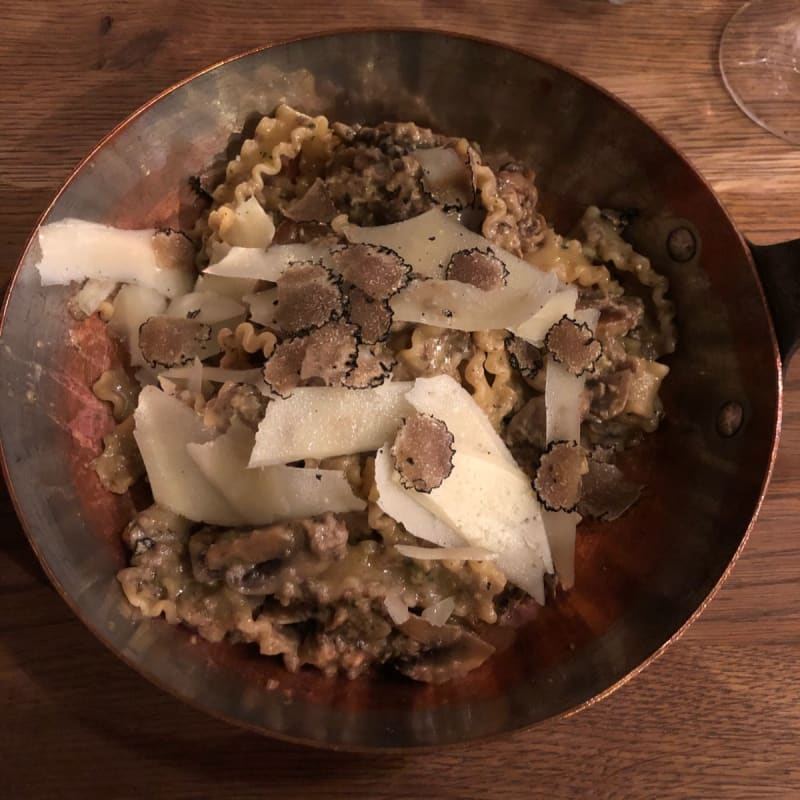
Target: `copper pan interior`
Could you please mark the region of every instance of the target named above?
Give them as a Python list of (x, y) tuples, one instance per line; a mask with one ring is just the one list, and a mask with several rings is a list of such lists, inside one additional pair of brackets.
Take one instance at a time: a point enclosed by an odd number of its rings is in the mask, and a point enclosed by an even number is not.
[[(444, 744), (516, 730), (590, 702), (627, 677), (679, 631), (719, 582), (746, 536), (770, 470), (779, 418), (779, 369), (771, 325), (747, 249), (715, 197), (682, 156), (632, 112), (603, 92), (553, 65), (486, 42), (422, 32), (362, 32), (324, 36), (273, 47), (218, 66), (159, 98), (117, 129), (79, 169), (46, 215), (47, 221), (72, 216), (132, 227), (186, 224), (194, 212), (187, 179), (224, 153), (232, 134), (284, 99), (306, 111), (348, 121), (411, 119), (479, 141), (488, 154), (510, 154), (535, 166), (548, 210), (565, 232), (586, 203), (640, 210), (632, 232), (637, 244), (670, 277), (679, 311), (680, 343), (664, 393), (667, 414), (662, 429), (628, 459), (628, 469), (648, 484), (643, 500), (620, 522), (585, 524), (578, 543), (577, 588), (548, 605), (488, 664), (458, 684), (430, 687), (376, 675), (349, 682), (305, 671), (293, 675), (247, 649), (207, 645), (159, 620), (139, 620), (128, 608), (113, 577), (125, 557), (117, 535), (132, 507), (130, 498), (112, 498), (101, 491), (88, 463), (99, 451), (99, 434), (108, 424), (108, 414), (86, 387), (116, 355), (97, 324), (76, 325), (64, 315), (64, 290), (41, 290), (35, 268), (36, 246), (29, 247), (8, 300), (0, 345), (4, 401), (0, 407), (0, 426), (7, 473), (21, 519), (44, 566), (79, 616), (111, 649), (157, 684), (214, 714), (280, 737), (336, 748), (396, 748)], [(684, 225), (698, 237), (698, 255), (686, 263), (671, 261), (665, 242), (671, 229)], [(732, 400), (744, 408), (744, 424), (734, 436), (720, 436), (716, 422), (721, 407)]]

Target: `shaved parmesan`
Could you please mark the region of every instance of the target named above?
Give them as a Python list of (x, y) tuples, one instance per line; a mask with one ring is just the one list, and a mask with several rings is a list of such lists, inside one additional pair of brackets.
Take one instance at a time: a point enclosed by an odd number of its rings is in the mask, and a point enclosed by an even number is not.
[(395, 545), (395, 549), (403, 555), (418, 560), (464, 560), (485, 561), (497, 559), (497, 554), (480, 547), (425, 547), (409, 545)]
[[(497, 553), (497, 563), (509, 580), (543, 603), (543, 573), (552, 571), (552, 561), (539, 506), (529, 482), (483, 412), (466, 390), (450, 376), (440, 375), (435, 377), (418, 379), (406, 398), (417, 410), (442, 420), (453, 435), (455, 451), (452, 472), (440, 486), (427, 493), (406, 490), (408, 496), (462, 536), (470, 544)], [(399, 476), (395, 469), (391, 479), (399, 486)]]
[[(259, 368), (240, 370), (202, 366), (202, 380), (217, 383), (231, 382), (240, 384), (263, 385), (263, 370)], [(188, 380), (193, 367), (186, 366), (171, 368), (159, 374), (159, 378)]]
[(75, 296), (73, 300), (76, 307), (84, 314), (88, 316), (96, 312), (102, 304), (117, 287), (117, 283), (113, 281), (109, 281), (92, 279), (88, 279)]
[(202, 361), (197, 357), (195, 357), (193, 363), (188, 367), (187, 386), (188, 391), (197, 397), (201, 396), (202, 390), (202, 382), (203, 368)]
[[(547, 442), (562, 441), (581, 443), (581, 398), (586, 378), (573, 376), (566, 368), (548, 355), (545, 387), (546, 429)], [(557, 575), (563, 588), (568, 589), (574, 585), (574, 556), (577, 525), (582, 517), (576, 512), (553, 512), (545, 511), (543, 517)], [(577, 322), (587, 324), (593, 332), (599, 319), (599, 312), (594, 309), (575, 311), (572, 316)]]
[(423, 610), (421, 615), (423, 619), (435, 626), (440, 627), (446, 623), (455, 608), (455, 601), (453, 597), (447, 597), (435, 604)]
[(349, 242), (371, 244), (387, 247), (401, 256), (413, 269), (418, 276), (429, 278), (443, 278), (448, 263), (452, 255), (457, 252), (476, 248), (501, 260), (507, 269), (507, 286), (513, 289), (536, 290), (543, 294), (555, 292), (561, 285), (556, 275), (541, 269), (499, 248), (482, 236), (469, 230), (439, 208), (434, 208), (412, 219), (384, 226), (366, 227), (347, 225), (343, 231)]
[(344, 233), (349, 242), (383, 246), (393, 250), (412, 266), (417, 275), (432, 278), (443, 278), (446, 264), (453, 252), (460, 250), (489, 244), (488, 240), (468, 230), (439, 209), (435, 208), (409, 220), (382, 226), (364, 227), (349, 225), (345, 227)]
[(241, 279), (277, 281), (292, 263), (316, 261), (330, 257), (330, 247), (314, 244), (293, 244), (291, 245), (274, 245), (265, 250), (251, 247), (233, 247), (217, 262), (204, 269), (204, 275)]
[(169, 305), (165, 315), (170, 317), (195, 319), (202, 323), (211, 324), (231, 319), (244, 314), (245, 308), (241, 303), (229, 297), (211, 292), (191, 292), (174, 299)]
[(401, 625), (407, 621), (411, 616), (408, 607), (397, 590), (392, 590), (386, 593), (384, 600), (384, 605), (390, 617), (395, 625)]
[(168, 297), (174, 297), (190, 291), (194, 278), (192, 265), (187, 263), (185, 268), (159, 266), (153, 244), (154, 230), (123, 230), (93, 222), (69, 218), (40, 227), (38, 238), (42, 256), (37, 265), (43, 285), (64, 284), (89, 278), (117, 283), (133, 284), (152, 289)]
[(565, 590), (573, 587), (575, 578), (575, 553), (576, 529), (582, 518), (577, 512), (554, 512), (543, 510), (543, 518), (551, 550), (555, 570), (560, 584)]
[(454, 280), (429, 279), (413, 281), (408, 287), (394, 296), (390, 302), (395, 320), (421, 323), (465, 331), (512, 329), (525, 324), (531, 317), (551, 296), (549, 290), (530, 289), (526, 291), (505, 287), (488, 291)]
[(419, 538), (445, 548), (459, 547), (465, 543), (464, 538), (417, 502), (416, 492), (404, 488), (394, 479), (395, 469), (388, 444), (377, 451), (374, 468), (376, 486), (378, 493), (377, 504), (382, 511), (404, 526), (408, 532)]
[(238, 301), (245, 295), (254, 291), (258, 282), (256, 279), (236, 278), (231, 278), (209, 274), (202, 274), (198, 276), (194, 286), (194, 292), (211, 292), (229, 297)]
[(542, 343), (550, 328), (564, 316), (573, 317), (578, 296), (578, 289), (574, 286), (568, 286), (563, 290), (549, 297), (533, 315), (519, 326), (511, 328), (516, 335), (538, 345)]
[(242, 298), (249, 308), (249, 317), (251, 321), (264, 326), (276, 328), (280, 327), (277, 322), (278, 300), (278, 291), (276, 287), (262, 292), (246, 295)]
[(319, 387), (304, 387), (295, 389), (289, 398), (275, 400), (268, 405), (265, 416), (259, 426), (250, 462), (251, 467), (281, 464), (308, 458), (319, 459), (334, 456), (375, 450), (392, 437), (403, 417), (412, 411), (404, 397), (412, 384), (405, 382), (387, 382), (376, 388), (358, 389)]
[(488, 459), (496, 459), (512, 468), (517, 468), (516, 462), (505, 444), (495, 431), (486, 415), (463, 386), (449, 375), (439, 375), (429, 378), (418, 378), (406, 396), (407, 401), (419, 412), (430, 415), (445, 422), (449, 431), (453, 434), (456, 448), (467, 451)]
[(219, 229), (220, 238), (226, 243), (236, 247), (259, 248), (265, 248), (269, 246), (275, 234), (275, 228), (271, 215), (267, 213), (255, 197), (251, 197), (233, 210), (231, 214), (223, 219)]
[(551, 555), (542, 520), (540, 508), (527, 477), (518, 469), (457, 449), (454, 455), (454, 467), (450, 477), (429, 493), (416, 492), (417, 502), (449, 526), (459, 532), (468, 543), (497, 553), (497, 565), (511, 582), (523, 589), (540, 603), (544, 603), (543, 575), (553, 571)]
[(115, 297), (113, 313), (108, 325), (110, 332), (127, 343), (130, 355), (131, 365), (136, 366), (143, 366), (145, 362), (139, 347), (139, 330), (142, 324), (152, 317), (163, 313), (167, 305), (167, 299), (155, 290), (144, 287), (131, 285), (124, 285)]
[(252, 433), (247, 429), (235, 425), (225, 435), (205, 444), (190, 444), (187, 449), (190, 456), (205, 477), (226, 499), (249, 525), (263, 525), (282, 520), (312, 516), (328, 512), (346, 512), (363, 510), (366, 506), (364, 501), (355, 496), (343, 472), (336, 470), (323, 470), (276, 466), (248, 469), (248, 462), (253, 442)]
[(565, 366), (555, 361), (552, 356), (548, 354), (546, 361), (545, 399), (546, 417), (546, 435), (548, 443), (554, 441), (580, 442), (581, 412), (581, 393), (584, 387), (584, 378), (572, 375)]
[(193, 411), (176, 399), (153, 387), (142, 388), (134, 416), (135, 426), (134, 435), (143, 459), (155, 501), (166, 508), (191, 520), (226, 526), (243, 524), (244, 520), (222, 494), (207, 480), (189, 455), (187, 444), (204, 444), (213, 438), (214, 432), (204, 427), (201, 420)]
[(439, 202), (446, 206), (454, 206), (458, 208), (464, 208), (473, 202), (475, 194), (471, 172), (467, 160), (456, 152), (453, 147), (436, 147), (413, 151), (412, 157), (421, 165), (423, 172), (423, 182), (426, 190)]

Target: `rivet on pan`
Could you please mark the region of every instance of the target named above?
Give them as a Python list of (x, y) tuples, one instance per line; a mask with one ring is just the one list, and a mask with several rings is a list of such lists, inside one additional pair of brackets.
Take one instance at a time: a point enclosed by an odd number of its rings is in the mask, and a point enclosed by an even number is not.
[(722, 406), (718, 414), (717, 421), (717, 430), (720, 435), (726, 437), (730, 437), (736, 434), (741, 427), (743, 419), (743, 407), (737, 402), (729, 401)]
[(694, 234), (688, 227), (682, 226), (672, 230), (668, 236), (667, 241), (667, 249), (671, 259), (677, 262), (682, 263), (689, 261), (695, 256), (697, 249), (697, 242)]

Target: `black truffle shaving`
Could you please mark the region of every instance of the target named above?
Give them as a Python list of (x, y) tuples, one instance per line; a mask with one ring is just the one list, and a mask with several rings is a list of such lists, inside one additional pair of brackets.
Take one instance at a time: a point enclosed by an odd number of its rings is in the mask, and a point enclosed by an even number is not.
[(143, 358), (154, 368), (159, 366), (166, 367), (181, 366), (190, 362), (197, 356), (203, 357), (204, 346), (211, 340), (212, 330), (210, 326), (194, 319), (176, 318), (161, 316), (152, 316), (139, 327), (139, 345)]
[(444, 422), (432, 416), (424, 414), (416, 414), (404, 420), (397, 434), (391, 451), (395, 461), (395, 467), (400, 477), (401, 484), (406, 488), (425, 493), (429, 493), (440, 486), (453, 471), (454, 438)]
[(577, 377), (594, 372), (596, 364), (602, 353), (602, 345), (593, 335), (588, 325), (584, 323), (579, 323), (565, 315), (560, 321), (552, 326), (545, 337), (545, 345), (556, 362), (564, 365), (569, 372)]
[(348, 388), (355, 389), (374, 388), (382, 384), (390, 375), (397, 361), (390, 353), (376, 352), (376, 348), (361, 345), (358, 350), (358, 354), (355, 366), (346, 374), (343, 380), (343, 385)]
[(293, 389), (298, 387), (301, 382), (301, 371), (307, 348), (307, 338), (302, 337), (285, 340), (277, 345), (265, 363), (263, 370), (264, 381), (271, 392), (283, 398), (290, 396)]
[(583, 448), (575, 442), (555, 441), (550, 443), (541, 458), (532, 486), (539, 501), (546, 510), (554, 512), (571, 512), (575, 510), (580, 499), (582, 476), (586, 470), (586, 458)]
[(518, 371), (524, 378), (532, 378), (536, 376), (543, 366), (543, 357), (541, 351), (535, 346), (524, 339), (511, 335), (505, 339), (504, 345), (512, 368)]
[(339, 278), (322, 264), (313, 262), (296, 262), (291, 264), (277, 282), (278, 306), (276, 321), (281, 330), (293, 335), (300, 335), (338, 319), (344, 311), (344, 305)]
[(345, 314), (348, 320), (359, 327), (361, 340), (366, 344), (373, 344), (385, 342), (388, 338), (393, 318), (393, 312), (387, 300), (375, 300), (360, 289), (353, 286), (346, 291)]
[(301, 369), (301, 377), (303, 381), (317, 379), (329, 386), (340, 385), (348, 373), (357, 366), (359, 338), (359, 331), (356, 325), (339, 320), (327, 324), (311, 332), (305, 337), (306, 349)]
[(452, 255), (446, 267), (445, 274), (446, 279), (458, 281), (475, 287), (484, 291), (489, 291), (501, 288), (507, 284), (508, 271), (505, 265), (490, 249), (486, 253), (476, 247), (458, 251)]
[(333, 252), (333, 261), (336, 268), (347, 282), (354, 285), (370, 297), (377, 300), (387, 300), (406, 286), (410, 280), (412, 269), (396, 252), (387, 247), (364, 244), (348, 244)]
[(167, 227), (157, 228), (151, 240), (151, 244), (157, 265), (164, 269), (171, 269), (184, 270), (190, 268), (194, 262), (195, 254), (195, 245), (191, 238), (182, 231)]

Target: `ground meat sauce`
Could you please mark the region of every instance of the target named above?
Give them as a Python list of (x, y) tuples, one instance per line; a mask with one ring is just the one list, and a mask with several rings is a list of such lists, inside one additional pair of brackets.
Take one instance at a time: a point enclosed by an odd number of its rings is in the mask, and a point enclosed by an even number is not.
[[(419, 560), (400, 555), (395, 544), (423, 544), (377, 507), (372, 454), (349, 455), (296, 466), (343, 470), (353, 492), (367, 503), (367, 511), (322, 515), (259, 527), (228, 528), (194, 524), (155, 504), (138, 514), (123, 534), (131, 562), (118, 576), (129, 600), (146, 614), (189, 625), (207, 640), (248, 643), (267, 656), (281, 656), (290, 671), (310, 664), (328, 675), (356, 676), (383, 664), (414, 680), (437, 683), (460, 677), (484, 663), (494, 649), (477, 634), (483, 624), (514, 624), (520, 603), (534, 602), (507, 580), (493, 561)], [(410, 276), (397, 254), (362, 247), (341, 250), (340, 261), (351, 257), (341, 288), (322, 267), (315, 267), (326, 295), (312, 306), (303, 286), (292, 288), (290, 274), (278, 288), (286, 294), (282, 332), (274, 349), (261, 353), (257, 330), (224, 356), (263, 370), (268, 385), (276, 394), (288, 394), (298, 385), (344, 385), (356, 391), (391, 376), (394, 381), (448, 374), (473, 391), (476, 402), (496, 405), (501, 375), (508, 398), (498, 428), (522, 469), (558, 507), (574, 507), (575, 491), (563, 497), (547, 481), (564, 465), (548, 463), (544, 393), (545, 369), (541, 351), (504, 331), (476, 333), (392, 321), (387, 298)], [(478, 151), (463, 140), (448, 138), (409, 123), (385, 123), (372, 127), (334, 123), (329, 132), (331, 145), (284, 156), (279, 174), (261, 172), (257, 198), (276, 223), (275, 243), (325, 242), (336, 248), (346, 244), (336, 232), (335, 215), (347, 214), (350, 222), (367, 227), (398, 222), (423, 213), (436, 202), (425, 186), (415, 150), (454, 146), (474, 171)], [(629, 281), (642, 273), (657, 305), (626, 295), (615, 281), (581, 287), (578, 307), (600, 311), (584, 392), (582, 442), (569, 444), (582, 458), (569, 468), (586, 474), (587, 493), (580, 512), (613, 518), (635, 501), (640, 488), (626, 482), (611, 462), (615, 450), (632, 445), (659, 422), (657, 400), (648, 419), (630, 412), (641, 358), (666, 338), (671, 312), (655, 272), (637, 269), (618, 241), (604, 248), (605, 238), (620, 232), (595, 218), (587, 232), (598, 255), (591, 263), (614, 274), (613, 256)], [(511, 162), (496, 170), (489, 184), (475, 171), (475, 203), (463, 221), (497, 245), (523, 257), (539, 249), (547, 231), (531, 171)], [(270, 401), (254, 386), (227, 382), (196, 408), (205, 426), (223, 433), (236, 424), (255, 431)], [(185, 321), (180, 331), (160, 319), (142, 329), (147, 360), (159, 364), (185, 363), (208, 337), (205, 327)], [(131, 423), (126, 420), (111, 434), (97, 468), (110, 490), (123, 491), (142, 474), (141, 460), (135, 459)], [(506, 275), (491, 256), (464, 253), (449, 265), (454, 277), (486, 290), (503, 284)], [(406, 461), (405, 479), (427, 491), (447, 478), (450, 452), (428, 469)], [(421, 615), (441, 603), (453, 609), (444, 624), (434, 625)], [(364, 253), (385, 262), (384, 286), (359, 259)], [(206, 254), (217, 231), (202, 221), (198, 229)], [(210, 212), (233, 196), (233, 189), (222, 183)], [(393, 600), (409, 612), (399, 621), (388, 610)], [(303, 116), (306, 138), (313, 136), (314, 123)], [(576, 362), (576, 374), (587, 366)]]

